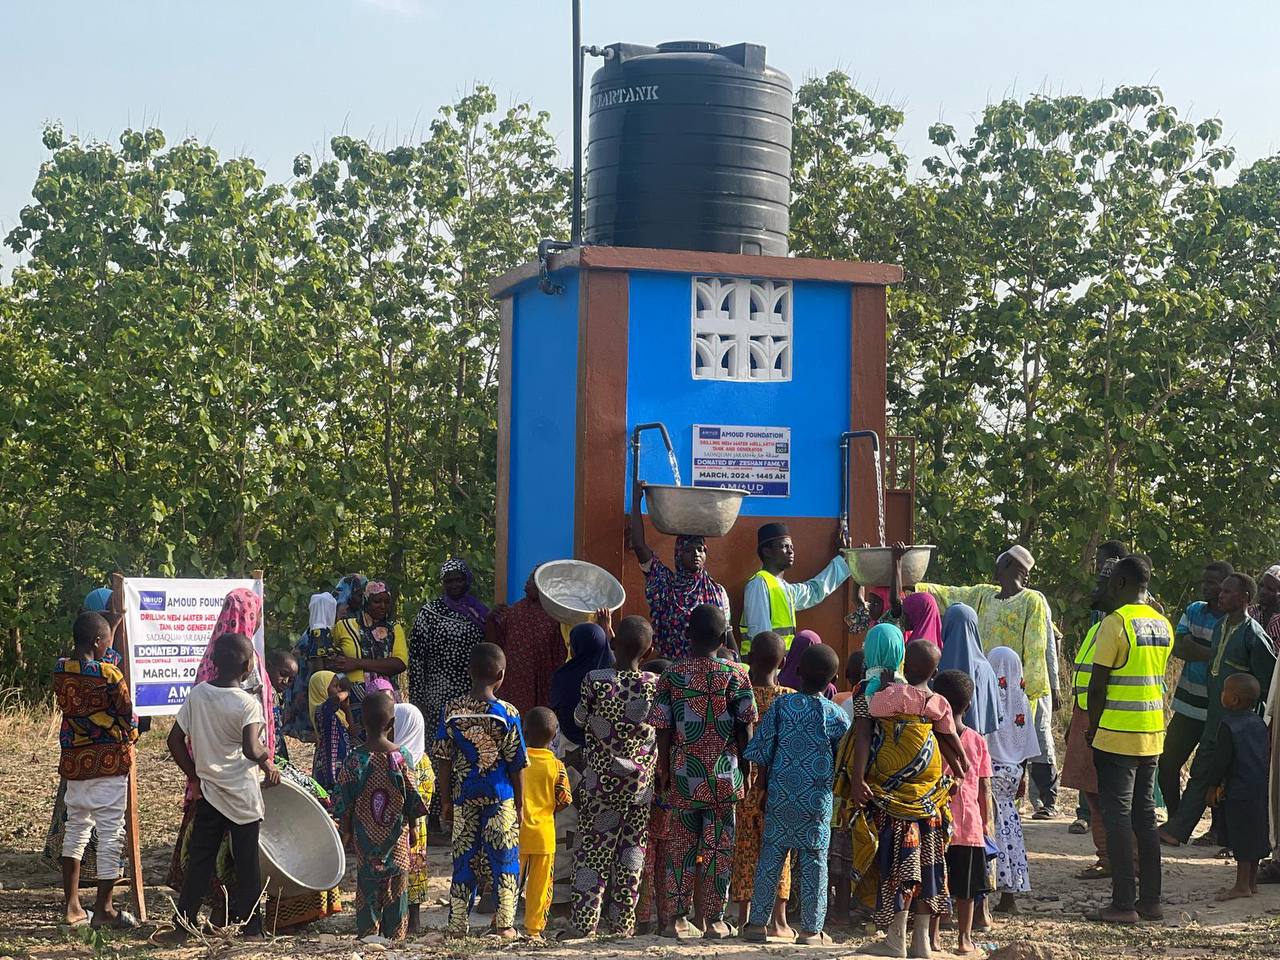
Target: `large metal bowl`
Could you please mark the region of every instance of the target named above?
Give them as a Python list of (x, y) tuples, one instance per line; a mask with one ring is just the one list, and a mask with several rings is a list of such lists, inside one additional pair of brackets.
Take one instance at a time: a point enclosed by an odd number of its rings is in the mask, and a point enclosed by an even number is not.
[[(888, 586), (892, 578), (892, 548), (886, 546), (847, 549), (843, 552), (850, 569), (852, 579), (860, 584), (875, 586)], [(903, 586), (911, 586), (923, 580), (935, 545), (915, 545), (909, 547), (901, 559), (901, 578)]]
[(644, 488), (650, 518), (657, 530), (664, 534), (676, 536), (682, 535), (710, 537), (723, 537), (732, 528), (738, 516), (742, 500), (749, 492), (740, 489), (647, 484)]
[(559, 560), (542, 564), (535, 572), (534, 579), (543, 609), (555, 620), (572, 626), (585, 622), (598, 610), (604, 608), (615, 611), (625, 603), (625, 591), (617, 579), (601, 567), (580, 560)]
[(328, 813), (321, 804), (304, 789), (283, 777), (278, 786), (263, 790), (265, 816), (260, 828), (259, 855), (261, 876), (269, 894), (275, 897), (292, 896), (337, 888), (343, 879), (346, 863), (342, 841)]

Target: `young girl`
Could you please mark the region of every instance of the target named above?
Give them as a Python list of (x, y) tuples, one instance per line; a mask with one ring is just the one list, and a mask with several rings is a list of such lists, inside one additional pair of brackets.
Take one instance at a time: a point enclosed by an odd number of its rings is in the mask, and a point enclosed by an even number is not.
[(997, 886), (1001, 896), (994, 910), (1009, 913), (1016, 912), (1016, 894), (1031, 891), (1023, 830), (1016, 803), (1024, 787), (1025, 762), (1041, 755), (1031, 715), (1030, 704), (1025, 692), (1022, 663), (1016, 652), (1007, 647), (996, 647), (988, 653), (987, 658), (997, 677), (1000, 721), (998, 729), (987, 738), (992, 766), (992, 790), (996, 806)]
[[(964, 716), (973, 698), (974, 682), (968, 675), (958, 670), (945, 670), (935, 680), (936, 693), (946, 698), (953, 712), (958, 733), (969, 764), (968, 774), (958, 776), (959, 785), (950, 802), (953, 829), (946, 855), (949, 890), (954, 900), (958, 941), (956, 953), (964, 955), (976, 952), (972, 937), (975, 898), (988, 892), (985, 836), (990, 834), (990, 796), (991, 764), (986, 741), (980, 733), (964, 724)], [(932, 949), (941, 950), (939, 939), (940, 917), (934, 916), (932, 928)]]
[(350, 749), (350, 726), (352, 722), (350, 703), (350, 683), (344, 675), (328, 671), (315, 671), (309, 681), (308, 700), (313, 716), (316, 735), (316, 745), (313, 757), (313, 777), (320, 786), (330, 792), (334, 790), (339, 772)]
[(338, 779), (334, 813), (344, 835), (352, 838), (357, 861), (356, 936), (367, 943), (382, 945), (404, 939), (408, 927), (410, 847), (417, 842), (418, 825), (428, 812), (420, 794), (412, 760), (407, 752), (393, 741), (395, 705), (391, 695), (381, 692), (365, 697), (361, 716), (365, 729), (365, 743), (352, 752), (343, 764)]
[[(394, 740), (408, 756), (418, 780), (418, 792), (425, 807), (429, 808), (434, 791), (434, 770), (426, 753), (424, 717), (416, 706), (400, 703), (395, 706)], [(420, 908), (427, 898), (428, 877), (427, 862), (427, 819), (424, 815), (416, 824), (416, 832), (410, 844), (408, 875), (408, 928), (410, 935), (420, 932)]]

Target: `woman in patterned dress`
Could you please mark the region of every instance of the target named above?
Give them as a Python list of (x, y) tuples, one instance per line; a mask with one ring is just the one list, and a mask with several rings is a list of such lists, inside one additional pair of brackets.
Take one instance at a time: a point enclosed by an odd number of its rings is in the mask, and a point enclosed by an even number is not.
[[(455, 557), (442, 566), (440, 580), (444, 594), (425, 603), (416, 618), (409, 636), (409, 699), (420, 710), (428, 727), (433, 729), (440, 720), (444, 706), (453, 699), (467, 694), (471, 685), (468, 667), (472, 649), (486, 639), (484, 631), (488, 608), (472, 595), (473, 576), (467, 562)], [(438, 795), (432, 806), (432, 827), (438, 829), (436, 818), (439, 802)]]
[(363, 608), (349, 617), (338, 621), (333, 629), (332, 642), (341, 653), (329, 659), (329, 666), (334, 670), (345, 673), (351, 683), (350, 702), (352, 718), (351, 734), (358, 741), (363, 742), (364, 732), (361, 714), (361, 703), (372, 690), (370, 684), (379, 679), (386, 679), (394, 687), (406, 670), (409, 654), (403, 626), (395, 617), (393, 596), (383, 581), (369, 581), (365, 588)]
[(688, 643), (685, 635), (690, 612), (699, 605), (708, 604), (719, 607), (731, 623), (731, 614), (727, 591), (707, 573), (707, 551), (705, 538), (698, 536), (680, 536), (676, 538), (674, 557), (675, 570), (668, 568), (646, 544), (641, 504), (644, 482), (637, 482), (633, 487), (630, 534), (631, 545), (645, 577), (645, 593), (650, 609), (650, 619), (654, 632), (654, 646), (658, 656), (677, 659), (688, 655)]

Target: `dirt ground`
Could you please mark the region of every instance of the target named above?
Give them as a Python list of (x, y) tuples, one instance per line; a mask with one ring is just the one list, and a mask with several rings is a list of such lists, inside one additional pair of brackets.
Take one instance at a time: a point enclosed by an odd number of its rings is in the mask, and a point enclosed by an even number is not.
[[(1084, 957), (1280, 958), (1280, 884), (1263, 886), (1257, 898), (1221, 904), (1212, 895), (1233, 878), (1234, 864), (1214, 858), (1214, 849), (1190, 847), (1164, 852), (1165, 922), (1126, 929), (1108, 928), (1082, 920), (1082, 911), (1105, 901), (1108, 881), (1079, 881), (1073, 876), (1093, 861), (1090, 837), (1070, 835), (1066, 820), (1025, 823), (1034, 892), (1022, 901), (1023, 912), (978, 939), (989, 950), (1023, 939), (1071, 947)], [(331, 957), (337, 960), (375, 960), (374, 951), (354, 941), (350, 899), (346, 912), (300, 932), (268, 942), (218, 943), (163, 950), (149, 946), (144, 935), (106, 935), (94, 941), (60, 927), (58, 878), (40, 862), (56, 788), (56, 720), (52, 714), (11, 712), (0, 716), (0, 738), (10, 746), (0, 757), (0, 956), (38, 960), (96, 956), (124, 959), (145, 955), (161, 960), (207, 957)], [(387, 952), (387, 960), (402, 956), (483, 957), (510, 954), (579, 960), (589, 957), (634, 960), (682, 956), (747, 960), (798, 951), (822, 957), (852, 957), (870, 934), (828, 925), (837, 943), (829, 949), (747, 945), (738, 941), (676, 944), (653, 937), (563, 944), (501, 944), (484, 937), (446, 945), (442, 936), (448, 880), (447, 850), (432, 846), (432, 900), (423, 917), (429, 931)], [(172, 893), (162, 885), (180, 816), (181, 775), (166, 757), (163, 742), (167, 724), (161, 723), (141, 740), (139, 756), (144, 871), (149, 915), (154, 921), (170, 915)], [(309, 762), (309, 746), (290, 741), (296, 760)], [(1061, 808), (1073, 809), (1074, 794), (1067, 790)], [(343, 893), (354, 890), (350, 873)]]

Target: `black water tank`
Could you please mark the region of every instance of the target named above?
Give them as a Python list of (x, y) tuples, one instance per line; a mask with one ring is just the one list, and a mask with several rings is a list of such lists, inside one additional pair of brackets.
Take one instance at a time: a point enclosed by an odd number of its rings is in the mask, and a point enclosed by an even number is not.
[(585, 240), (589, 244), (680, 249), (784, 256), (788, 250), (793, 93), (789, 77), (765, 64), (765, 47), (751, 43), (724, 47), (707, 42), (674, 42), (653, 47), (614, 43), (611, 57), (593, 76), (590, 90), (586, 185)]

